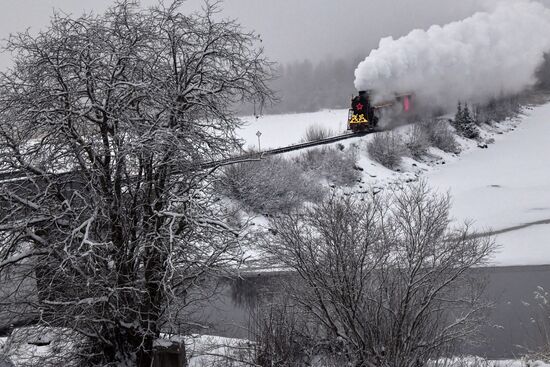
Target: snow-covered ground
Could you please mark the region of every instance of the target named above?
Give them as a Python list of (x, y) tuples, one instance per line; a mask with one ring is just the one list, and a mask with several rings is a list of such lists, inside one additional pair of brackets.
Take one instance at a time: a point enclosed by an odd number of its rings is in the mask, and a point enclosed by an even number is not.
[[(226, 366), (243, 367), (253, 365), (254, 343), (249, 340), (197, 334), (187, 335), (172, 335), (162, 334), (160, 338), (155, 341), (155, 347), (168, 347), (184, 343), (189, 367), (217, 367)], [(36, 342), (36, 338), (42, 337), (33, 333), (34, 328), (24, 328), (18, 339), (12, 336), (10, 342), (6, 343), (8, 338), (0, 338), (0, 366), (6, 356), (16, 366), (40, 365), (47, 361), (66, 365), (66, 361), (61, 356), (59, 360), (55, 359), (55, 350), (59, 347), (58, 342), (48, 345), (36, 346), (27, 342)], [(550, 365), (540, 361), (522, 360), (488, 360), (478, 357), (464, 357), (445, 360), (441, 360), (427, 365), (435, 367), (477, 367), (481, 366), (490, 367), (550, 367)], [(56, 328), (44, 328), (45, 334), (52, 336), (60, 329)], [(6, 350), (2, 349), (5, 344), (10, 347)], [(323, 363), (315, 367), (326, 367)], [(71, 343), (68, 339), (64, 341)], [(30, 330), (29, 334), (25, 333)]]
[[(496, 242), (500, 247), (494, 258), (494, 265), (519, 265), (550, 264), (550, 103), (525, 110), (523, 115), (515, 120), (504, 122), (493, 128), (486, 127), (483, 132), (484, 138), (496, 140), (494, 144), (489, 144), (487, 149), (479, 149), (475, 141), (460, 139), (463, 152), (459, 155), (450, 154), (431, 148), (434, 159), (417, 162), (410, 158), (404, 159), (400, 172), (392, 171), (369, 159), (365, 149), (366, 143), (372, 136), (349, 139), (341, 142), (348, 148), (352, 145), (358, 152), (358, 165), (364, 169), (362, 182), (356, 189), (360, 190), (368, 186), (381, 188), (396, 184), (400, 185), (423, 177), (440, 192), (449, 191), (453, 198), (452, 216), (458, 221), (471, 220), (479, 231), (496, 231), (503, 232), (496, 235)], [(332, 130), (336, 133), (344, 131), (348, 110), (327, 110), (315, 113), (264, 116), (258, 119), (244, 118), (250, 123), (239, 133), (248, 146), (257, 146), (256, 132), (261, 131), (262, 149), (283, 146), (299, 142), (303, 137), (308, 126), (316, 124)], [(541, 221), (544, 223), (516, 229), (514, 227)], [(397, 130), (405, 131), (408, 127), (402, 127)], [(290, 155), (301, 154), (293, 151)]]
[(307, 128), (314, 125), (322, 127), (332, 131), (335, 135), (341, 133), (346, 130), (348, 112), (347, 108), (337, 110), (326, 110), (310, 113), (291, 114), (271, 115), (261, 116), (257, 119), (252, 116), (242, 118), (246, 124), (241, 130), (239, 134), (246, 142), (245, 147), (253, 146), (257, 149), (258, 139), (256, 134), (259, 130), (261, 134), (260, 139), (261, 149), (276, 148), (298, 143), (304, 138)]
[[(550, 103), (525, 111), (515, 130), (496, 137), (496, 142), (484, 150), (478, 149), (465, 154), (460, 159), (435, 169), (426, 175), (429, 182), (440, 190), (449, 190), (453, 198), (452, 215), (459, 220), (473, 219), (476, 228), (498, 230), (530, 223), (550, 219)], [(501, 247), (493, 260), (500, 265), (550, 264), (550, 220), (549, 223), (535, 225), (498, 234), (496, 240)]]
[(189, 367), (220, 367), (225, 366), (242, 367), (249, 366), (252, 364), (253, 344), (250, 340), (217, 336), (196, 334), (186, 335), (173, 335), (161, 334), (161, 337), (155, 341), (155, 345), (167, 347), (174, 343), (185, 343), (186, 352)]

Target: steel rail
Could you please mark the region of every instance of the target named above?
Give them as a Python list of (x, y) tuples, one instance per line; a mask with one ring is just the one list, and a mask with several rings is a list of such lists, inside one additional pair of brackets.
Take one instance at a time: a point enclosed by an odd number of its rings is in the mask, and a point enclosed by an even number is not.
[(384, 130), (369, 130), (367, 131), (348, 133), (312, 141), (290, 145), (285, 147), (275, 148), (258, 152), (244, 154), (220, 160), (217, 160), (200, 164), (198, 165), (203, 169), (213, 168), (219, 165), (227, 165), (249, 159), (258, 159), (266, 156), (270, 156), (317, 146), (329, 144), (344, 140), (363, 136)]
[[(378, 129), (359, 132), (353, 132), (302, 143), (294, 144), (288, 146), (270, 149), (258, 152), (247, 153), (227, 158), (196, 164), (191, 170), (196, 171), (205, 170), (250, 160), (256, 160), (267, 156), (271, 156), (312, 147), (329, 144), (340, 141), (352, 138), (359, 137), (382, 131), (387, 129)], [(0, 173), (0, 185), (10, 182), (28, 179), (34, 177), (39, 177), (45, 175), (29, 175), (29, 171), (5, 171)], [(47, 176), (60, 176), (73, 174), (78, 172), (78, 170), (74, 171), (54, 173), (46, 173)]]

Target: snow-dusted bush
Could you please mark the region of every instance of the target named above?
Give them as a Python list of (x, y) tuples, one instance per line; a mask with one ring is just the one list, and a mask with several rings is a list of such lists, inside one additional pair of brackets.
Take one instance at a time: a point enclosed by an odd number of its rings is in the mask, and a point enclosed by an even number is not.
[(414, 124), (407, 137), (406, 145), (412, 157), (418, 159), (427, 154), (428, 149), (430, 146), (430, 138), (427, 131), (420, 125)]
[(324, 139), (334, 135), (333, 131), (329, 129), (319, 125), (315, 124), (308, 127), (305, 134), (305, 141), (311, 142), (312, 141), (316, 141)]
[(375, 133), (373, 137), (367, 144), (367, 150), (371, 158), (388, 168), (393, 169), (399, 166), (403, 156), (407, 154), (407, 148), (402, 136), (398, 133), (394, 131)]
[(361, 177), (360, 172), (356, 169), (357, 163), (357, 156), (353, 150), (343, 150), (326, 147), (316, 149), (309, 149), (302, 153), (296, 160), (296, 161), (308, 175), (311, 173), (328, 181), (338, 186), (353, 186)]
[(459, 150), (459, 146), (452, 131), (450, 126), (446, 121), (435, 119), (420, 122), (417, 124), (425, 133), (428, 138), (430, 145), (440, 149), (443, 151), (457, 153)]
[(229, 166), (225, 169), (221, 179), (221, 190), (225, 195), (242, 203), (246, 208), (258, 213), (272, 213), (287, 212), (299, 206), (306, 201), (317, 201), (323, 197), (323, 190), (317, 179), (307, 177), (299, 166), (293, 162), (280, 157), (271, 157), (263, 160), (242, 163)]
[(517, 116), (521, 111), (521, 103), (520, 96), (516, 95), (507, 97), (502, 96), (498, 98), (494, 98), (484, 105), (478, 105), (472, 108), (472, 112), (474, 116), (474, 119), (477, 124), (495, 122), (499, 122), (511, 117)]

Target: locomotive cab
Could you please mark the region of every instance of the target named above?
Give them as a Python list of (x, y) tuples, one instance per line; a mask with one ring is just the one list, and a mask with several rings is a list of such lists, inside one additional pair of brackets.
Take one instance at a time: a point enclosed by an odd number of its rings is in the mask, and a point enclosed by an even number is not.
[(378, 120), (374, 113), (374, 110), (370, 101), (370, 96), (368, 91), (359, 91), (358, 95), (352, 98), (351, 103), (351, 108), (348, 113), (348, 130), (357, 131), (362, 131), (371, 130), (375, 127)]

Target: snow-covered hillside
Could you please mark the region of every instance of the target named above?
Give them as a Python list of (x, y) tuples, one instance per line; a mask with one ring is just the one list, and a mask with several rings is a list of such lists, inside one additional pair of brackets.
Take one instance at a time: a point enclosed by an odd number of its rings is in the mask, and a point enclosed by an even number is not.
[[(495, 265), (550, 264), (550, 104), (525, 109), (524, 114), (514, 121), (507, 121), (493, 128), (484, 128), (483, 135), (489, 139), (494, 138), (495, 144), (489, 144), (487, 149), (480, 149), (474, 141), (460, 140), (463, 151), (460, 155), (448, 154), (432, 148), (433, 159), (418, 162), (406, 157), (399, 172), (392, 171), (371, 160), (364, 149), (371, 136), (351, 139), (341, 142), (347, 147), (353, 146), (359, 153), (358, 165), (364, 169), (362, 182), (356, 189), (361, 190), (368, 186), (382, 188), (390, 185), (407, 183), (423, 177), (440, 192), (449, 191), (453, 198), (452, 216), (458, 221), (471, 220), (479, 231), (497, 231), (496, 240), (500, 248), (494, 259)], [(345, 131), (346, 109), (303, 114), (265, 116), (258, 119), (248, 118), (249, 125), (242, 130), (241, 136), (249, 146), (257, 145), (256, 131), (261, 131), (262, 149), (287, 145), (299, 142), (303, 137), (308, 126), (316, 124), (331, 129), (336, 133)], [(402, 127), (398, 129), (404, 131), (409, 127)]]

